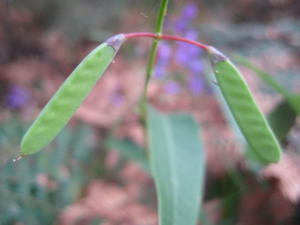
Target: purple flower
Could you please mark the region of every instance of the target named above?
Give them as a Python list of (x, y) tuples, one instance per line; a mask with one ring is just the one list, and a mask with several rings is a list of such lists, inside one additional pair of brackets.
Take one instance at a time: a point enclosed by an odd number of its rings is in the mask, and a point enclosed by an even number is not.
[(187, 39), (196, 40), (198, 39), (199, 35), (199, 33), (194, 29), (190, 29), (186, 31), (185, 36)]
[(191, 76), (188, 81), (188, 85), (190, 90), (191, 90), (194, 95), (199, 95), (202, 91), (203, 93), (204, 87), (205, 89), (205, 84), (203, 78), (199, 76), (194, 76), (196, 75), (192, 76)]
[(154, 76), (155, 78), (160, 79), (164, 78), (167, 74), (167, 64), (162, 63), (158, 62), (155, 69)]
[(198, 8), (196, 4), (191, 2), (186, 5), (185, 6), (182, 11), (181, 15), (182, 19), (188, 20), (192, 20), (196, 18), (198, 14)]
[(189, 22), (188, 20), (180, 19), (174, 22), (174, 29), (176, 33), (182, 33), (188, 28)]
[(199, 75), (203, 73), (204, 72), (204, 68), (203, 61), (198, 57), (193, 60), (189, 60), (191, 61), (187, 64), (187, 66), (193, 74), (195, 74)]
[[(176, 59), (179, 63), (180, 62), (185, 65), (189, 64), (189, 63), (191, 60), (200, 56), (202, 51), (198, 48), (192, 45), (180, 42), (178, 45), (176, 53)], [(185, 37), (192, 40), (197, 40), (198, 38), (198, 34), (195, 30), (191, 29), (186, 32)]]
[[(198, 95), (206, 90), (205, 82), (203, 77), (204, 67), (202, 59), (202, 50), (192, 45), (180, 42), (177, 43), (173, 56), (171, 46), (162, 41), (159, 47), (158, 60), (154, 77), (159, 78), (165, 78), (170, 61), (174, 62), (188, 69), (187, 80), (188, 87), (194, 95)], [(197, 41), (199, 35), (198, 31), (192, 28), (191, 24), (198, 15), (198, 11), (197, 4), (191, 2), (185, 5), (182, 10), (180, 15), (177, 19), (173, 21), (167, 22), (169, 29), (173, 29), (179, 36), (183, 36), (188, 39)], [(167, 93), (173, 94), (177, 94), (180, 90), (180, 85), (175, 82), (170, 82), (165, 84), (164, 88)]]
[(21, 87), (17, 86), (13, 86), (9, 88), (8, 93), (5, 98), (6, 105), (10, 108), (17, 109), (22, 107), (27, 103), (29, 102), (30, 98), (30, 96), (26, 90)]
[(176, 61), (182, 65), (186, 65), (189, 61), (190, 59), (190, 55), (188, 54), (190, 46), (188, 44), (184, 44), (180, 43), (178, 46), (177, 51), (176, 49), (175, 57)]
[(171, 57), (172, 50), (171, 48), (166, 42), (162, 41), (161, 41), (159, 45), (158, 52), (158, 56), (159, 60), (164, 60), (169, 61), (169, 60)]
[(183, 65), (187, 65), (189, 62), (195, 58), (200, 56), (201, 50), (199, 51), (200, 50), (196, 47), (195, 46), (184, 43), (179, 43), (176, 51), (175, 56), (176, 61), (177, 61), (183, 64)]
[(164, 42), (160, 42), (160, 44), (158, 50), (158, 61), (155, 70), (154, 77), (159, 78), (159, 79), (164, 77), (167, 73), (167, 67), (171, 58), (172, 52), (172, 50), (170, 46)]
[(192, 20), (196, 18), (198, 14), (198, 9), (196, 4), (192, 3), (188, 3), (183, 9), (180, 16), (174, 23), (174, 27), (176, 32), (182, 33), (183, 32), (187, 29), (188, 29), (189, 24), (193, 21)]
[(179, 93), (180, 92), (180, 88), (179, 84), (173, 81), (169, 81), (171, 82), (166, 83), (164, 87), (164, 90), (169, 94), (170, 94), (174, 95)]

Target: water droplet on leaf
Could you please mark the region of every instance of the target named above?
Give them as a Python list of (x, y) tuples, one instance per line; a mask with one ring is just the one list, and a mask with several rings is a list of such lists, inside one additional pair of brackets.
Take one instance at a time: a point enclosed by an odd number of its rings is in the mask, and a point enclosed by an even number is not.
[(21, 156), (19, 156), (11, 161), (15, 162), (14, 163), (18, 161), (24, 157)]

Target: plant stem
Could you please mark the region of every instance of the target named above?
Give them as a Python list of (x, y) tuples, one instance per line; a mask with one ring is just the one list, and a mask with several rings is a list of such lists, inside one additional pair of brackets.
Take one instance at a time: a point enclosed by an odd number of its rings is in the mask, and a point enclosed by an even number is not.
[[(210, 48), (210, 46), (204, 44), (199, 42), (184, 38), (179, 36), (167, 35), (157, 34), (145, 32), (137, 32), (135, 33), (131, 33), (121, 34), (126, 38), (124, 39), (129, 39), (139, 37), (147, 37), (154, 38), (156, 42), (153, 43), (147, 70), (147, 74), (145, 83), (143, 96), (141, 101), (140, 103), (141, 117), (145, 130), (146, 133), (147, 131), (147, 87), (151, 77), (153, 70), (158, 41), (162, 39), (165, 40), (169, 40), (182, 42), (190, 44), (200, 48), (208, 52)], [(147, 149), (147, 142), (146, 140), (146, 145), (145, 149)]]
[(151, 49), (146, 72), (146, 76), (144, 84), (144, 90), (140, 106), (142, 118), (145, 122), (146, 118), (147, 97), (147, 93), (148, 85), (153, 73), (156, 55), (157, 55), (157, 51), (159, 39), (158, 37), (162, 34), (164, 22), (167, 12), (168, 0), (162, 0), (160, 6), (160, 8), (158, 16), (156, 20), (155, 28), (155, 32), (157, 36), (155, 40), (153, 40), (153, 41)]
[(196, 46), (205, 50), (208, 50), (209, 46), (199, 42), (184, 38), (179, 36), (169, 35), (158, 35), (153, 33), (143, 32), (138, 32), (136, 33), (131, 33), (123, 34), (127, 40), (128, 39), (138, 37), (147, 37), (154, 38), (159, 40), (161, 39), (166, 40), (170, 40), (182, 42), (190, 44)]

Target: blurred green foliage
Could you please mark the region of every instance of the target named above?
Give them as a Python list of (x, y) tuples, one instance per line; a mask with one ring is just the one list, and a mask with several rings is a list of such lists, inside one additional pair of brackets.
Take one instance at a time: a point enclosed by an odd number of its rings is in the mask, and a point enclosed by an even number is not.
[[(66, 128), (50, 147), (41, 153), (29, 157), (23, 158), (18, 161), (14, 162), (10, 159), (6, 163), (2, 162), (0, 171), (0, 224), (3, 225), (15, 224), (19, 222), (32, 225), (45, 224), (53, 224), (59, 211), (64, 207), (72, 203), (80, 196), (83, 186), (89, 177), (90, 160), (93, 155), (93, 147), (90, 140), (91, 136), (91, 131), (87, 126), (80, 125), (75, 129)], [(0, 138), (1, 158), (4, 159), (9, 152), (7, 151), (19, 151), (15, 141), (19, 140), (23, 134), (26, 126), (17, 118), (13, 118), (9, 121), (5, 122), (0, 125)]]

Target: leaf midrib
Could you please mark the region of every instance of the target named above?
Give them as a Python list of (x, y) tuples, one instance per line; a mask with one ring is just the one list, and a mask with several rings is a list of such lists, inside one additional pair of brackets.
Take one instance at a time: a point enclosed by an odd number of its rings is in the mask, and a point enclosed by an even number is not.
[(171, 211), (172, 213), (172, 225), (173, 223), (175, 224), (176, 219), (175, 221), (176, 216), (175, 211), (175, 205), (177, 205), (178, 201), (177, 197), (176, 196), (176, 190), (178, 190), (178, 183), (176, 180), (175, 173), (176, 175), (176, 169), (173, 165), (172, 162), (176, 162), (173, 160), (176, 160), (170, 149), (175, 149), (174, 143), (171, 141), (168, 140), (172, 140), (172, 136), (173, 136), (172, 130), (169, 125), (168, 120), (164, 118), (163, 121), (163, 125), (164, 131), (166, 135), (166, 145), (167, 153), (169, 156), (169, 163), (168, 163), (171, 176), (171, 188), (173, 199), (173, 207)]

